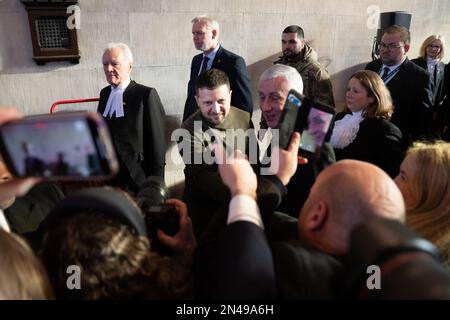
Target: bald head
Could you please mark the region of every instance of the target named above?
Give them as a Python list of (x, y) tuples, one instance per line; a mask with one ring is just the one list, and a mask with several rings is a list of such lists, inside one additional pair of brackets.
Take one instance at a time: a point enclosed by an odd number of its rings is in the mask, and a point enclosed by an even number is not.
[(325, 252), (336, 254), (343, 254), (347, 252), (348, 240), (350, 233), (355, 226), (371, 216), (378, 216), (398, 220), (403, 222), (405, 217), (405, 209), (402, 195), (392, 179), (382, 170), (372, 164), (354, 160), (343, 160), (325, 169), (318, 177), (302, 210), (299, 221), (299, 230), (301, 237), (305, 238), (309, 243)]

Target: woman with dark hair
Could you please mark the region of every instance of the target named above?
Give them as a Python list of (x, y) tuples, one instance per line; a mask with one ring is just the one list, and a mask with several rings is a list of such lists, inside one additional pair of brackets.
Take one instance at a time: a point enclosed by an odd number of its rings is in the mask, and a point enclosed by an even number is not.
[(386, 86), (378, 74), (372, 71), (364, 70), (356, 73), (350, 77), (346, 93), (347, 111), (340, 113), (336, 116), (331, 138), (331, 143), (335, 152), (336, 160), (347, 159), (354, 159), (368, 162), (378, 166), (392, 177), (396, 176), (404, 156), (405, 148), (400, 130), (389, 121), (393, 111), (392, 99)]

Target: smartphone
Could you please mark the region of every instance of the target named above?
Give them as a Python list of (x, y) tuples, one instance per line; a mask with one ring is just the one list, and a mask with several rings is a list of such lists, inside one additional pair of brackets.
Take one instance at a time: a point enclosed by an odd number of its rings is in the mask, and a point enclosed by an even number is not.
[(9, 122), (0, 127), (0, 151), (4, 162), (12, 174), (18, 177), (42, 177), (47, 180), (104, 180), (110, 178), (118, 172), (119, 166), (107, 126), (102, 117), (94, 112), (65, 112), (48, 115), (31, 116)]
[(287, 149), (292, 134), (295, 130), (301, 134), (301, 141), (298, 152), (299, 155), (312, 159), (316, 158), (320, 155), (321, 149), (327, 136), (335, 114), (335, 108), (312, 100), (302, 95), (295, 90), (291, 90), (286, 100), (278, 128), (279, 128), (279, 143), (280, 147)]

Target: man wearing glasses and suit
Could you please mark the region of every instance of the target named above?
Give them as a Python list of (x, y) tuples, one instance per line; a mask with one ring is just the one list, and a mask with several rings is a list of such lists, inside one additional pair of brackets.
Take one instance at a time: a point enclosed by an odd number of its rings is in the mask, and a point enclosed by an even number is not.
[(393, 100), (394, 106), (394, 112), (391, 120), (402, 132), (406, 145), (421, 138), (430, 138), (432, 133), (432, 115), (433, 97), (432, 84), (430, 76), (427, 72), (409, 60), (406, 55), (410, 48), (410, 33), (406, 28), (395, 25), (385, 28), (380, 44), (380, 59), (371, 62), (367, 64), (366, 69), (379, 73), (389, 90)]

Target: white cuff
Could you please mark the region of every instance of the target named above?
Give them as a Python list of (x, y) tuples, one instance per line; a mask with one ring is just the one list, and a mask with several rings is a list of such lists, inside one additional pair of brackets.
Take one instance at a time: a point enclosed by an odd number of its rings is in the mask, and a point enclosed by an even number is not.
[(227, 224), (230, 224), (239, 221), (247, 221), (255, 224), (264, 230), (264, 226), (263, 224), (258, 206), (255, 200), (251, 197), (247, 195), (237, 195), (232, 198), (229, 205), (229, 208)]
[(3, 211), (0, 208), (0, 228), (4, 229), (5, 231), (10, 232), (10, 228), (5, 216), (4, 215)]

